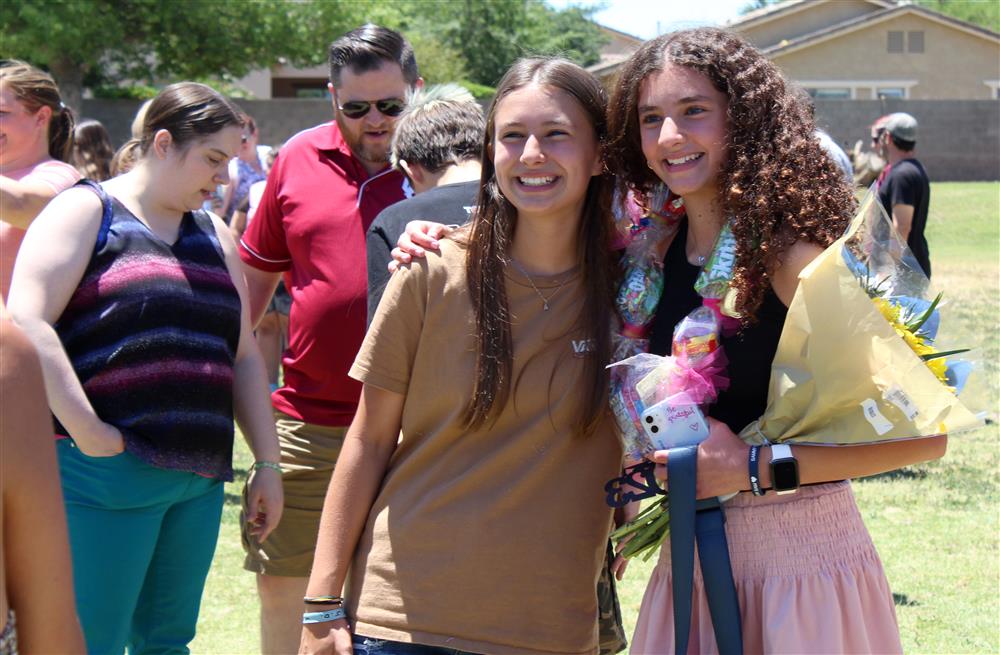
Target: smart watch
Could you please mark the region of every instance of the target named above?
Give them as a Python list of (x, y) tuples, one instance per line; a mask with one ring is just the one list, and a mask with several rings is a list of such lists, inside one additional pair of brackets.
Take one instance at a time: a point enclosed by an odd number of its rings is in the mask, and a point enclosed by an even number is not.
[(799, 478), (798, 465), (790, 446), (783, 444), (771, 445), (771, 457), (770, 467), (772, 488), (778, 495), (795, 493), (799, 487)]

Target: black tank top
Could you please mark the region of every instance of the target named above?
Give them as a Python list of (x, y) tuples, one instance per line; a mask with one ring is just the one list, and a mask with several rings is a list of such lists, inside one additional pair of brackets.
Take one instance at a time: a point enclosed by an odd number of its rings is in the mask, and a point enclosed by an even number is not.
[[(718, 401), (709, 408), (708, 415), (725, 423), (737, 433), (762, 414), (766, 406), (771, 365), (786, 316), (787, 309), (770, 288), (757, 314), (757, 322), (728, 337), (723, 337), (722, 342), (729, 364), (730, 388), (719, 395)], [(684, 220), (664, 259), (665, 288), (653, 322), (650, 338), (650, 353), (669, 356), (674, 327), (689, 313), (702, 303), (702, 298), (693, 288), (701, 268), (687, 262), (685, 251), (687, 224)]]

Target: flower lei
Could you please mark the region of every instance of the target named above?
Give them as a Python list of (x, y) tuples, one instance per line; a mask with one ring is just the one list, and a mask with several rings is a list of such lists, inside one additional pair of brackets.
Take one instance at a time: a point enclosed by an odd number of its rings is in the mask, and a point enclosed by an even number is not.
[[(614, 359), (618, 362), (649, 351), (648, 335), (664, 290), (663, 256), (677, 234), (681, 220), (686, 214), (682, 199), (660, 184), (648, 196), (649, 200), (644, 210), (632, 194), (617, 204), (616, 217), (625, 251), (622, 257), (623, 277), (616, 299), (620, 325), (615, 338)], [(735, 262), (736, 244), (728, 221), (721, 230), (713, 249), (695, 284), (695, 289), (703, 299), (702, 306), (710, 311), (711, 328), (706, 334), (686, 335), (675, 333), (671, 354), (681, 363), (682, 375), (673, 375), (669, 391), (661, 388), (661, 395), (670, 395), (686, 390), (693, 404), (709, 404), (716, 399), (718, 392), (728, 387), (727, 362), (721, 348), (720, 335), (733, 333), (740, 322), (725, 307)], [(627, 459), (636, 461), (649, 452), (648, 442), (640, 422), (640, 416), (645, 408), (636, 385), (637, 381), (629, 366), (613, 366), (611, 377), (611, 406), (622, 432)], [(689, 317), (700, 311), (702, 319), (705, 311), (698, 307)]]

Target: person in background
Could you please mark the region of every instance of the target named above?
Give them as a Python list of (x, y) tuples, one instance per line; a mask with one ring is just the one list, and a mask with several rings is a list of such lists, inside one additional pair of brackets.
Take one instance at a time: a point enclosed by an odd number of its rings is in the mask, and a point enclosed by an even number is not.
[(124, 144), (115, 152), (110, 165), (111, 177), (116, 177), (131, 170), (141, 154), (139, 147), (142, 138), (143, 122), (151, 100), (147, 100), (138, 109), (131, 125), (131, 139)]
[(877, 142), (880, 153), (887, 162), (888, 172), (880, 183), (878, 192), (880, 201), (899, 235), (903, 238), (927, 277), (931, 278), (931, 266), (925, 233), (930, 197), (930, 181), (924, 167), (916, 157), (916, 149), (918, 122), (911, 114), (900, 112), (888, 115)]
[(368, 322), (372, 319), (390, 275), (388, 264), (392, 261), (391, 252), (408, 222), (417, 219), (427, 219), (446, 224), (461, 225), (468, 221), (479, 190), (480, 165), (484, 120), (481, 106), (467, 90), (455, 83), (419, 89), (408, 101), (407, 108), (399, 118), (393, 138), (391, 160), (394, 167), (406, 176), (414, 190), (415, 196), (389, 206), (380, 213), (369, 228), (366, 237), (368, 284)]
[(135, 139), (130, 139), (115, 152), (110, 164), (110, 176), (113, 177), (129, 172), (135, 165), (141, 153), (139, 149), (139, 140)]
[(109, 179), (111, 175), (111, 164), (114, 154), (110, 137), (103, 124), (96, 120), (87, 119), (80, 122), (75, 127), (72, 162), (83, 177), (99, 182)]
[(262, 650), (266, 653), (289, 653), (296, 649), (301, 631), (301, 604), (312, 562), (324, 496), (347, 428), (357, 409), (361, 385), (346, 375), (365, 334), (367, 278), (365, 260), (365, 232), (380, 210), (406, 197), (405, 177), (388, 165), (391, 137), (409, 91), (422, 85), (412, 47), (398, 32), (369, 24), (353, 30), (330, 45), (330, 90), (335, 120), (295, 134), (283, 147), (272, 169), (259, 207), (239, 243), (250, 294), (251, 315), (255, 325), (263, 315), (283, 274), (292, 299), (283, 384), (271, 397), (282, 450), (282, 467), (289, 509), (277, 531), (262, 545), (250, 534), (245, 535), (245, 568), (256, 573), (261, 604)]
[[(281, 359), (287, 344), (288, 323), (291, 301), (283, 279), (279, 283), (264, 315), (256, 327), (254, 334), (264, 359), (271, 391), (277, 390), (280, 381)], [(256, 211), (266, 186), (266, 179), (252, 184), (240, 207), (236, 210), (230, 223), (230, 230), (238, 242)], [(269, 151), (265, 160), (265, 169), (269, 173), (281, 146), (276, 146)]]
[(244, 113), (245, 126), (238, 155), (229, 164), (230, 183), (226, 185), (223, 195), (222, 216), (227, 223), (231, 222), (233, 215), (247, 197), (251, 186), (266, 179), (269, 168), (266, 161), (271, 150), (269, 146), (259, 145), (259, 132), (253, 117)]
[(881, 180), (887, 164), (878, 153), (878, 142), (887, 116), (882, 116), (870, 126), (870, 138), (869, 143), (872, 150), (862, 151), (862, 139), (856, 142), (850, 154), (851, 161), (854, 169), (854, 179), (855, 187), (867, 188), (877, 180)]
[(848, 183), (853, 186), (854, 182), (854, 171), (850, 159), (846, 153), (833, 139), (828, 133), (821, 129), (815, 128), (814, 135), (823, 150), (834, 162), (843, 173)]
[(15, 267), (10, 312), (38, 350), (55, 427), (60, 474), (67, 511), (77, 605), (90, 653), (181, 653), (194, 636), (203, 588), (215, 549), (223, 501), (223, 482), (233, 479), (232, 458), (235, 418), (255, 458), (246, 489), (249, 532), (264, 540), (281, 518), (282, 498), (277, 437), (266, 406), (267, 390), (263, 366), (251, 333), (246, 289), (235, 245), (223, 221), (198, 210), (213, 186), (228, 182), (227, 164), (239, 147), (243, 119), (236, 105), (205, 85), (188, 82), (167, 86), (151, 103), (145, 119), (138, 162), (131, 171), (99, 185), (89, 180), (55, 198), (29, 229)]
[[(848, 183), (853, 186), (854, 182), (854, 169), (850, 158), (847, 154), (826, 131), (816, 127), (814, 135), (823, 150), (843, 172)], [(815, 100), (805, 89), (797, 88), (796, 93), (808, 111), (811, 119), (815, 124)]]
[(21, 653), (50, 653), (83, 654), (85, 647), (71, 586), (72, 569), (54, 445), (51, 438), (51, 417), (46, 400), (41, 369), (34, 349), (24, 333), (8, 318), (5, 306), (0, 302), (0, 479), (0, 649), (0, 655), (16, 655), (19, 649)]
[(263, 160), (264, 166), (265, 178), (257, 181), (250, 185), (248, 191), (240, 204), (234, 212), (229, 224), (230, 230), (237, 241), (241, 239), (250, 221), (256, 212), (266, 187), (266, 175), (270, 173), (281, 147), (280, 145), (269, 149)]
[(59, 89), (50, 75), (24, 62), (16, 60), (1, 60), (0, 65), (0, 298), (6, 299), (9, 293), (14, 262), (27, 228), (51, 199), (80, 180), (80, 173), (69, 163), (72, 151), (74, 123), (73, 112), (63, 104)]

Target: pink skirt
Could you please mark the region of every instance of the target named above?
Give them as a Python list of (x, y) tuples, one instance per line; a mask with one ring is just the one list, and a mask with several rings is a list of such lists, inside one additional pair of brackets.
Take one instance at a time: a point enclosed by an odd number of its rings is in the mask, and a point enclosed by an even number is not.
[[(744, 653), (902, 653), (893, 600), (880, 560), (858, 510), (848, 481), (803, 487), (795, 495), (757, 497), (743, 492), (724, 505), (727, 538), (742, 617)], [(662, 549), (643, 598), (630, 652), (637, 655), (674, 653), (674, 634), (669, 541)], [(689, 653), (716, 653), (717, 649), (696, 555)]]

